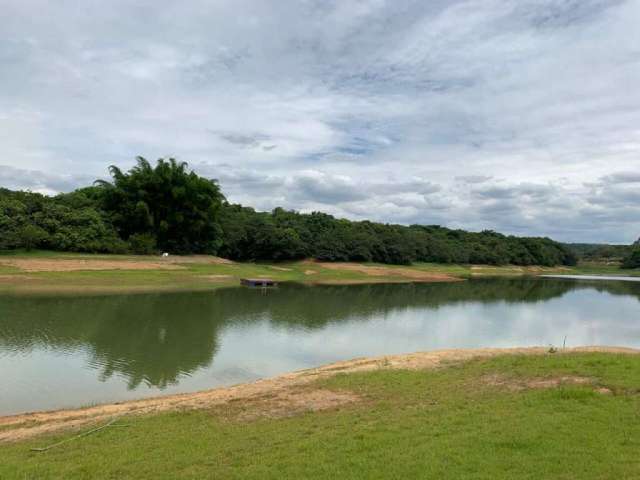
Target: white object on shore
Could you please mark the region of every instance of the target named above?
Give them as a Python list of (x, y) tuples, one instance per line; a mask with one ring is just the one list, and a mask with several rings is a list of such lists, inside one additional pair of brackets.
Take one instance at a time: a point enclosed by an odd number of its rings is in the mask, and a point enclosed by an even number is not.
[(169, 255), (169, 253), (165, 252), (163, 254), (162, 252), (162, 257), (168, 257)]

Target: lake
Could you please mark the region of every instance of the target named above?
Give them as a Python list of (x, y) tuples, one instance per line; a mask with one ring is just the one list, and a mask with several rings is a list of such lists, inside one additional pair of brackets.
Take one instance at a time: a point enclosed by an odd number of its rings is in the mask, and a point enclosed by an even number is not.
[(605, 345), (640, 347), (640, 283), (631, 282), (578, 280), (563, 278), (486, 278), (453, 283), (322, 286), (282, 285), (265, 293), (261, 289), (231, 288), (200, 292), (91, 296), (0, 296), (0, 415), (39, 410), (73, 407), (224, 386), (345, 359), (448, 348), (552, 345), (561, 346), (566, 335), (566, 346)]

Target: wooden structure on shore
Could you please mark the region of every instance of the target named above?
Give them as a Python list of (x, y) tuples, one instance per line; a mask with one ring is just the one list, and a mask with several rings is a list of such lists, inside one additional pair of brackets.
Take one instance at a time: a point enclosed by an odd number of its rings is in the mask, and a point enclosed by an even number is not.
[(241, 285), (252, 287), (263, 287), (261, 288), (269, 287), (273, 287), (277, 286), (277, 282), (271, 279), (265, 278), (243, 278), (239, 281), (241, 281)]

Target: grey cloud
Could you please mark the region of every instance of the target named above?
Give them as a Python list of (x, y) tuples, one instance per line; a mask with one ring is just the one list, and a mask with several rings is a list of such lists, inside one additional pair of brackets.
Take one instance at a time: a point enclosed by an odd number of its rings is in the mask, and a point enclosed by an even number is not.
[(277, 175), (270, 175), (258, 170), (237, 167), (227, 164), (217, 164), (213, 165), (201, 164), (194, 167), (199, 174), (216, 179), (220, 182), (223, 192), (229, 191), (233, 192), (242, 191), (255, 194), (263, 194), (276, 189), (283, 187), (286, 181), (285, 177)]
[(602, 0), (563, 0), (565, 1), (550, 2), (546, 4), (547, 9), (532, 9), (528, 5), (518, 12), (528, 19), (534, 27), (547, 29), (567, 27), (572, 25), (595, 20), (608, 9), (619, 5), (622, 1)]
[(255, 137), (245, 135), (233, 134), (224, 134), (220, 137), (230, 143), (242, 146), (257, 146), (259, 142)]
[(532, 198), (536, 200), (541, 200), (550, 196), (554, 190), (552, 186), (527, 183), (521, 183), (521, 184), (505, 186), (499, 185), (492, 185), (474, 189), (473, 193), (479, 197), (489, 199), (526, 199), (526, 197)]
[(497, 215), (503, 215), (507, 213), (513, 213), (520, 212), (520, 208), (515, 202), (511, 202), (507, 200), (502, 199), (500, 200), (495, 200), (481, 205), (476, 209), (487, 218), (493, 218)]
[(261, 146), (265, 150), (270, 150), (276, 147), (273, 145), (263, 145), (264, 142), (269, 141), (269, 137), (262, 135), (249, 135), (229, 133), (220, 134), (220, 138), (234, 145), (237, 145), (241, 147), (251, 148), (255, 148)]
[(617, 207), (632, 206), (640, 203), (640, 190), (637, 188), (621, 187), (617, 185), (613, 185), (613, 186), (605, 188), (587, 197), (590, 204), (612, 207)]
[(307, 172), (293, 177), (290, 186), (292, 190), (294, 198), (328, 204), (336, 204), (358, 200), (361, 200), (367, 197), (366, 191), (349, 177), (339, 176), (332, 175), (320, 172)]
[(27, 170), (5, 165), (0, 165), (0, 185), (6, 188), (21, 189), (25, 189), (45, 193), (53, 193), (73, 190), (79, 187), (89, 185), (96, 179), (84, 175), (58, 174), (50, 173), (34, 170)]
[(374, 182), (367, 187), (371, 192), (383, 195), (406, 193), (418, 193), (422, 195), (430, 195), (438, 192), (442, 190), (441, 186), (426, 180), (418, 179), (413, 179), (406, 181), (398, 181)]
[(455, 180), (465, 183), (472, 184), (476, 184), (483, 183), (487, 182), (493, 178), (492, 176), (478, 175), (467, 175), (465, 176), (455, 176)]
[(606, 184), (619, 184), (636, 183), (640, 183), (640, 173), (634, 172), (618, 172), (613, 174), (605, 176), (601, 178), (601, 183)]

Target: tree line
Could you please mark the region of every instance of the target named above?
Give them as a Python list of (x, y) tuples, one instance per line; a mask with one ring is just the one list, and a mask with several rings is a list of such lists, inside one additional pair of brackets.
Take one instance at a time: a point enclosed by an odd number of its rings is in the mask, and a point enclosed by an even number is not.
[(240, 261), (251, 260), (280, 261), (307, 258), (329, 261), (352, 261), (403, 264), (418, 262), (536, 265), (550, 266), (576, 264), (576, 256), (567, 246), (547, 238), (506, 236), (493, 231), (471, 232), (432, 225), (399, 225), (341, 219), (320, 212), (304, 213), (277, 208), (270, 212), (260, 212), (251, 208), (227, 202), (216, 181), (197, 176), (188, 166), (173, 159), (159, 159), (154, 167), (140, 156), (135, 166), (127, 172), (110, 166), (111, 181), (96, 181), (94, 185), (54, 196), (0, 188), (0, 250), (37, 248), (62, 251), (151, 254), (165, 251), (176, 254), (213, 254)]

